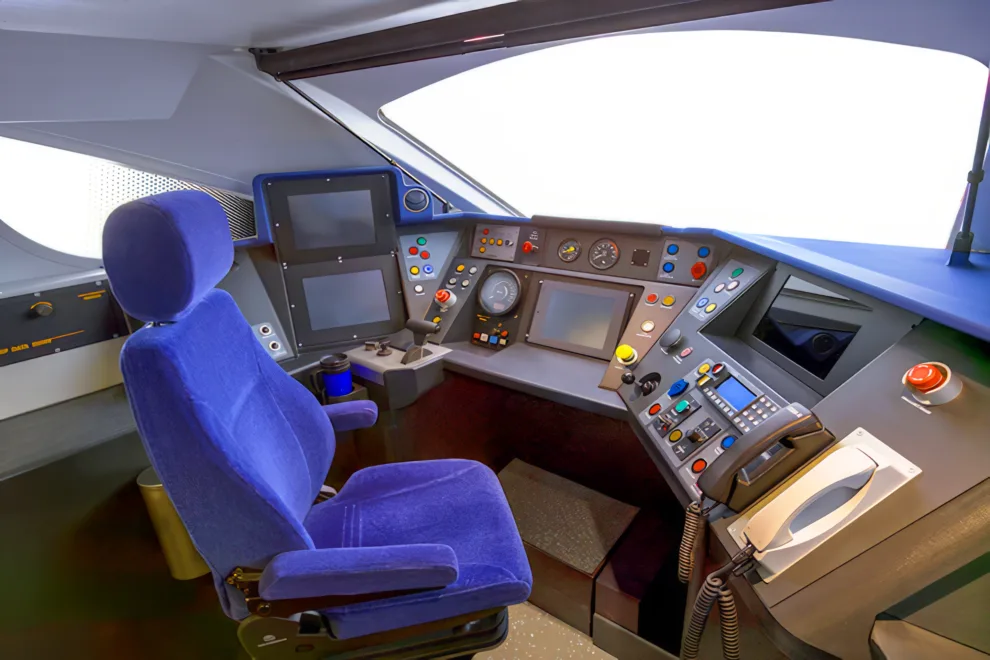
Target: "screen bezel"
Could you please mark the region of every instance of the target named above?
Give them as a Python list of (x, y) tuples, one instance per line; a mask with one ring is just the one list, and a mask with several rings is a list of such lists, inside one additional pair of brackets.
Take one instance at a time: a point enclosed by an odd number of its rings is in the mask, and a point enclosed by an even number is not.
[[(405, 313), (398, 267), (394, 256), (386, 255), (347, 260), (307, 264), (291, 265), (283, 270), (292, 323), (299, 353), (314, 350), (338, 343), (388, 335), (401, 330), (405, 322)], [(311, 323), (302, 281), (308, 278), (347, 274), (371, 270), (381, 271), (384, 280), (389, 314), (389, 319), (385, 321), (313, 331)]]
[[(276, 248), (281, 262), (291, 264), (314, 263), (342, 258), (349, 259), (386, 254), (392, 251), (396, 243), (394, 220), (396, 216), (393, 181), (388, 173), (361, 174), (328, 177), (319, 175), (311, 178), (273, 180), (266, 185), (266, 193)], [(297, 245), (288, 200), (294, 196), (360, 191), (368, 190), (371, 196), (375, 238), (375, 242), (370, 244), (333, 247), (309, 248)]]
[[(826, 396), (851, 377), (863, 367), (909, 331), (918, 317), (908, 312), (895, 308), (867, 295), (784, 264), (778, 264), (765, 287), (736, 332), (736, 337), (763, 356), (822, 396)], [(871, 309), (857, 333), (825, 379), (821, 379), (759, 339), (753, 334), (758, 324), (769, 310), (791, 275), (845, 297), (858, 304)]]
[[(544, 280), (540, 285), (532, 320), (526, 342), (603, 360), (610, 360), (626, 323), (632, 297), (628, 290), (604, 286), (555, 280)], [(544, 323), (547, 308), (554, 292), (567, 291), (575, 293), (595, 295), (610, 299), (612, 306), (611, 320), (606, 336), (604, 348), (599, 350), (549, 337), (545, 334)]]

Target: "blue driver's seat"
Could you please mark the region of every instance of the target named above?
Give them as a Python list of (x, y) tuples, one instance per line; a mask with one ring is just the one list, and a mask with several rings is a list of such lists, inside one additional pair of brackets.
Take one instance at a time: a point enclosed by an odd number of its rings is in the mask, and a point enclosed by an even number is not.
[(103, 238), (104, 263), (115, 296), (127, 314), (149, 323), (128, 338), (120, 358), (126, 389), (145, 449), (196, 546), (210, 568), (223, 610), (239, 622), (241, 643), (253, 657), (385, 656), (399, 658), (450, 657), (497, 645), (506, 634), (506, 606), (526, 600), (533, 579), (518, 532), (497, 478), (487, 467), (469, 460), (445, 460), (381, 465), (356, 472), (334, 498), (315, 504), (333, 458), (336, 432), (372, 426), (378, 417), (375, 403), (360, 401), (324, 406), (268, 356), (228, 293), (214, 288), (232, 266), (233, 248), (226, 215), (219, 203), (205, 193), (182, 190), (149, 197), (120, 206), (107, 218)]

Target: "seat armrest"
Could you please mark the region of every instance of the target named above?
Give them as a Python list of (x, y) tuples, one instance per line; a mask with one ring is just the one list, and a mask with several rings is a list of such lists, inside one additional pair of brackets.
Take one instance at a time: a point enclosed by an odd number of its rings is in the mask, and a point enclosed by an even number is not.
[(365, 400), (356, 400), (322, 406), (328, 416), (335, 432), (344, 432), (359, 429), (368, 428), (374, 425), (377, 419), (378, 411), (377, 405), (373, 401)]
[(263, 571), (258, 586), (258, 594), (267, 601), (339, 595), (350, 595), (445, 587), (457, 580), (458, 568), (456, 556), (449, 546), (437, 544), (417, 544), (397, 546), (357, 548), (338, 548), (291, 551), (276, 556)]

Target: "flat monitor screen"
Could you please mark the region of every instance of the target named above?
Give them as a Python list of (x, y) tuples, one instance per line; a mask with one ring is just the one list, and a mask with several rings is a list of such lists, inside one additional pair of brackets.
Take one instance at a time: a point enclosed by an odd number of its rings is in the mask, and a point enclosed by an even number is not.
[(543, 284), (530, 334), (530, 342), (601, 358), (609, 358), (616, 345), (630, 296), (627, 291), (550, 281)]
[(753, 332), (755, 337), (808, 372), (820, 379), (826, 378), (853, 340), (871, 309), (834, 292), (791, 275)]
[(384, 278), (381, 270), (369, 270), (357, 272), (306, 278), (302, 282), (305, 299), (312, 331), (316, 331), (388, 321), (390, 316)]
[(287, 197), (295, 247), (300, 250), (372, 245), (376, 243), (375, 219), (371, 191), (363, 189), (326, 193), (291, 195)]
[(734, 377), (730, 376), (715, 388), (720, 398), (735, 410), (738, 411), (742, 410), (756, 398), (756, 395), (747, 388), (738, 380)]

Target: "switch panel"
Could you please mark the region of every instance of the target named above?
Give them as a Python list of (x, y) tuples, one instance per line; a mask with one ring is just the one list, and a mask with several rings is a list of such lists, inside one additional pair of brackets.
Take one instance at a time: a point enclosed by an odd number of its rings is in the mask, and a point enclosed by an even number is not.
[[(520, 247), (519, 243), (520, 227), (507, 225), (486, 225), (480, 224), (476, 226), (471, 247), (471, 256), (484, 259), (512, 262), (515, 258), (516, 252)], [(530, 241), (529, 246), (531, 252), (533, 247)]]

